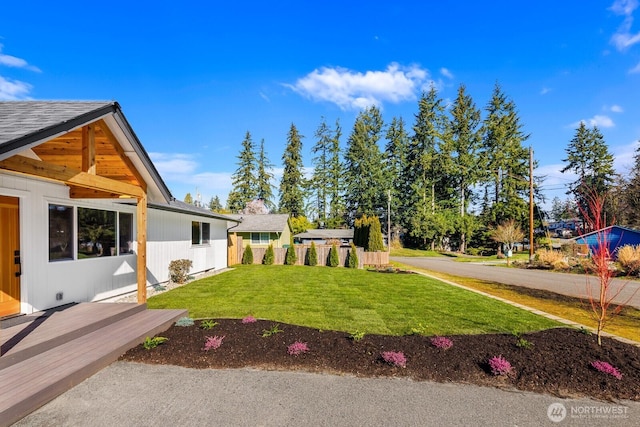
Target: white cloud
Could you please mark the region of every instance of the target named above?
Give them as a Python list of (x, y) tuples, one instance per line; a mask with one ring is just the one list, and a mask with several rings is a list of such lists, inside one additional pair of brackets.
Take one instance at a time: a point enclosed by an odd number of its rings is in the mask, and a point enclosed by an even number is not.
[(624, 20), (615, 33), (611, 38), (611, 42), (619, 51), (623, 51), (632, 46), (640, 42), (640, 32), (633, 34), (631, 30), (633, 23), (633, 14), (638, 6), (638, 0), (616, 0), (610, 8), (616, 14), (624, 16)]
[(33, 87), (29, 84), (21, 81), (5, 79), (4, 77), (0, 76), (0, 100), (12, 100), (21, 99), (27, 97), (32, 88)]
[(540, 92), (540, 95), (545, 95), (549, 93), (550, 91), (551, 93), (551, 89), (546, 87), (543, 87)]
[(372, 106), (382, 107), (383, 102), (399, 103), (416, 99), (416, 93), (424, 88), (428, 82), (429, 72), (417, 66), (404, 67), (392, 62), (384, 71), (367, 71), (363, 73), (339, 67), (334, 68), (324, 67), (315, 70), (304, 77), (299, 79), (292, 85), (285, 85), (303, 96), (316, 101), (327, 101), (335, 104), (344, 110), (351, 109), (360, 109)]
[(585, 123), (587, 126), (591, 127), (596, 126), (600, 128), (610, 128), (616, 126), (612, 119), (605, 115), (595, 115), (589, 119), (583, 119), (570, 125), (571, 128), (577, 128), (581, 123)]
[(629, 74), (633, 74), (640, 73), (640, 63), (638, 63), (635, 67), (629, 70)]
[(440, 73), (445, 77), (449, 79), (453, 79), (454, 77), (454, 76), (449, 69), (443, 67), (443, 68), (440, 69)]
[(618, 105), (615, 104), (611, 106), (610, 109), (611, 112), (619, 113), (623, 113), (624, 111), (622, 107)]
[(37, 72), (42, 72), (39, 68), (28, 64), (26, 60), (14, 56), (3, 54), (2, 51), (4, 46), (0, 43), (0, 65), (16, 68), (22, 68)]
[(164, 177), (180, 175), (190, 175), (196, 170), (198, 163), (193, 160), (193, 156), (188, 154), (182, 154), (160, 153), (155, 152), (149, 154), (154, 164), (160, 173), (160, 175)]

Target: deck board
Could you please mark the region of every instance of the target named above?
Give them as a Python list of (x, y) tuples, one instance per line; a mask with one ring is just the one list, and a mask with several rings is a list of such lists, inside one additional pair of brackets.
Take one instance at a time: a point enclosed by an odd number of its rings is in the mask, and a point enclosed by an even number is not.
[[(0, 426), (9, 425), (86, 379), (114, 361), (127, 350), (142, 342), (146, 336), (153, 336), (165, 330), (177, 319), (186, 315), (186, 310), (136, 310), (130, 311), (126, 317), (121, 318), (123, 306), (111, 311), (113, 317), (100, 320), (101, 327), (91, 331), (85, 330), (83, 334), (65, 342), (52, 346), (34, 339), (35, 347), (42, 345), (49, 347), (34, 355), (24, 351), (15, 353), (22, 356), (29, 355), (0, 369)], [(62, 326), (63, 322), (76, 323), (108, 310), (99, 307), (93, 314), (90, 306), (71, 312), (67, 317), (59, 316), (57, 322), (51, 322), (48, 326), (59, 324), (63, 334), (75, 333), (76, 329)], [(56, 336), (49, 336), (56, 343)], [(90, 305), (107, 305), (90, 303)]]

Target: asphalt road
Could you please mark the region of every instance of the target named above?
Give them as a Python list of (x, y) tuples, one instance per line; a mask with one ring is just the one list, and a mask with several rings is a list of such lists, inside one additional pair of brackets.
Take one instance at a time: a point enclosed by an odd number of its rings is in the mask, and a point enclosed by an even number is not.
[[(571, 426), (636, 426), (640, 424), (640, 402), (604, 402), (585, 399), (559, 399), (553, 396), (460, 384), (445, 384), (396, 379), (368, 379), (322, 374), (245, 370), (197, 370), (171, 366), (146, 365), (127, 362), (116, 362), (17, 423), (16, 426), (121, 426), (311, 426), (543, 426), (548, 425)], [(564, 420), (558, 423), (552, 422), (547, 412), (559, 422), (564, 413)]]
[[(391, 260), (423, 269), (465, 277), (469, 277), (501, 283), (551, 291), (561, 294), (588, 299), (588, 284), (594, 295), (599, 296), (599, 288), (597, 279), (593, 277), (588, 278), (584, 275), (552, 272), (548, 271), (507, 268), (503, 268), (499, 266), (465, 262), (457, 262), (447, 257), (391, 257)], [(640, 282), (620, 279), (614, 279), (609, 295), (613, 295), (620, 289), (618, 296), (612, 300), (617, 303), (623, 303), (640, 309)]]

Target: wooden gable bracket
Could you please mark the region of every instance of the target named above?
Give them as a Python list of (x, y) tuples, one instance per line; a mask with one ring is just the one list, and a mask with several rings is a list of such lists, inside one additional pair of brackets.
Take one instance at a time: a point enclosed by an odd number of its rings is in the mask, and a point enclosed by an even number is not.
[(111, 144), (116, 151), (123, 162), (136, 179), (143, 190), (146, 191), (146, 182), (138, 171), (133, 163), (130, 159), (126, 154), (124, 150), (115, 137), (106, 123), (102, 118), (97, 123), (100, 128), (104, 133), (107, 139)]

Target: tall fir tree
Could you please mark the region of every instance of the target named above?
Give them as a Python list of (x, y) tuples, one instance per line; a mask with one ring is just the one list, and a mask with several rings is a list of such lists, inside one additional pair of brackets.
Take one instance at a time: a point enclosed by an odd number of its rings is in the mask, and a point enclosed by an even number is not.
[(284, 169), (282, 178), (280, 184), (280, 197), (279, 208), (280, 212), (289, 214), (294, 217), (304, 216), (304, 193), (305, 181), (303, 173), (302, 150), (302, 138), (293, 122), (287, 136), (287, 144), (282, 158)]
[(354, 124), (353, 130), (348, 139), (345, 157), (346, 192), (345, 200), (346, 204), (346, 221), (351, 225), (355, 218), (363, 214), (380, 216), (386, 205), (384, 191), (388, 186), (385, 181), (383, 157), (378, 144), (381, 137), (383, 122), (380, 110), (374, 106), (366, 109), (359, 114)]
[(516, 220), (522, 227), (527, 222), (528, 214), (529, 149), (522, 145), (530, 137), (523, 132), (519, 116), (513, 101), (508, 99), (497, 82), (492, 95), (485, 110), (487, 115), (483, 123), (483, 157), (484, 163), (481, 167), (487, 172), (486, 181), (491, 190), (490, 207), (485, 217), (489, 222), (489, 227), (494, 227), (508, 220)]
[(636, 149), (634, 157), (634, 163), (628, 181), (624, 184), (622, 198), (624, 201), (624, 224), (635, 229), (640, 229), (640, 144)]
[(314, 172), (310, 181), (310, 191), (313, 204), (317, 213), (317, 222), (319, 227), (326, 227), (327, 213), (329, 192), (330, 168), (330, 160), (332, 141), (332, 130), (327, 126), (324, 116), (315, 133), (316, 143), (312, 148)]
[(339, 120), (336, 119), (335, 128), (331, 142), (329, 153), (328, 186), (328, 190), (327, 194), (329, 205), (326, 228), (338, 228), (344, 225), (344, 219), (345, 205), (343, 196), (345, 184), (344, 177), (344, 169), (342, 159), (342, 151), (340, 145), (340, 139), (342, 136), (342, 131)]
[[(609, 152), (608, 147), (600, 130), (595, 126), (589, 129), (584, 122), (580, 122), (575, 134), (565, 150), (568, 156), (563, 160), (566, 164), (561, 173), (572, 172), (577, 175), (577, 180), (572, 183), (567, 193), (574, 196), (583, 220), (592, 214), (589, 199), (590, 194), (594, 193), (599, 196), (605, 196), (611, 188), (616, 176), (613, 166), (613, 155)], [(607, 201), (604, 208), (609, 218), (613, 213)]]
[(273, 188), (272, 181), (274, 177), (272, 172), (274, 165), (270, 163), (264, 148), (264, 139), (261, 139), (260, 149), (257, 160), (257, 180), (256, 184), (257, 190), (256, 198), (262, 200), (266, 208), (271, 212), (275, 209), (275, 205), (273, 201)]
[(218, 196), (217, 195), (214, 197), (212, 197), (209, 203), (209, 209), (214, 212), (219, 212), (223, 210), (223, 207), (221, 202)]
[(386, 133), (387, 144), (385, 148), (386, 174), (385, 180), (391, 201), (391, 209), (392, 213), (391, 220), (393, 226), (398, 227), (402, 227), (402, 216), (406, 211), (405, 205), (406, 201), (405, 196), (406, 184), (404, 181), (404, 176), (409, 138), (405, 128), (405, 124), (402, 118), (396, 118), (394, 117)]
[(257, 195), (256, 164), (255, 148), (249, 131), (248, 130), (242, 143), (242, 148), (238, 158), (238, 168), (232, 176), (232, 188), (227, 200), (227, 205), (229, 210), (236, 213), (243, 209), (247, 203), (255, 199)]
[(447, 159), (442, 171), (453, 179), (455, 193), (453, 195), (459, 216), (456, 226), (458, 238), (458, 248), (463, 254), (466, 250), (466, 245), (476, 227), (475, 218), (467, 214), (473, 193), (473, 187), (485, 178), (485, 174), (481, 160), (480, 151), (482, 143), (479, 127), (481, 118), (481, 114), (470, 95), (467, 94), (465, 86), (460, 84), (457, 96), (451, 108), (451, 116), (445, 134), (442, 152), (447, 153), (440, 158)]

